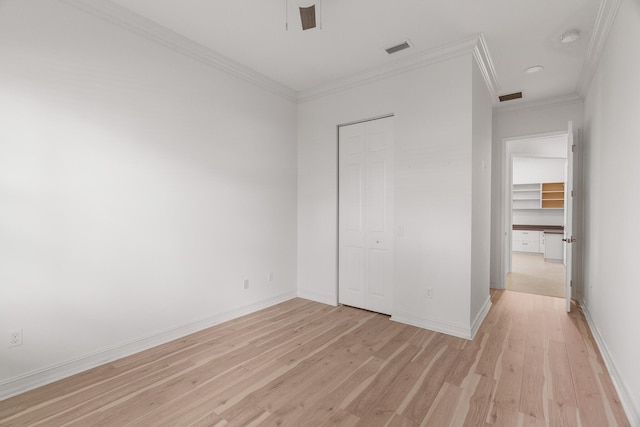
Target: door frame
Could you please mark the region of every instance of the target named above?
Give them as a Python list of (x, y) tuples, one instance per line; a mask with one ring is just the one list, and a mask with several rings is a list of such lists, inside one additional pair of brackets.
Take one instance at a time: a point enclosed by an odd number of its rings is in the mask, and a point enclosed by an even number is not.
[(394, 113), (389, 113), (383, 115), (370, 117), (363, 119), (346, 122), (336, 125), (336, 231), (336, 268), (335, 272), (336, 276), (335, 301), (336, 306), (340, 305), (339, 299), (340, 285), (340, 128), (343, 127), (392, 117), (396, 117)]
[[(550, 132), (503, 138), (502, 141), (503, 154), (501, 159), (502, 165), (502, 173), (501, 210), (502, 215), (501, 227), (500, 250), (500, 266), (499, 289), (506, 289), (506, 274), (511, 271), (512, 233), (512, 182), (512, 161), (513, 153), (509, 153), (507, 149), (509, 142), (516, 141), (542, 139), (563, 135), (567, 135), (568, 131), (557, 131), (555, 132)], [(517, 153), (521, 156), (525, 156), (527, 153)], [(538, 157), (534, 155), (526, 155), (529, 157)]]

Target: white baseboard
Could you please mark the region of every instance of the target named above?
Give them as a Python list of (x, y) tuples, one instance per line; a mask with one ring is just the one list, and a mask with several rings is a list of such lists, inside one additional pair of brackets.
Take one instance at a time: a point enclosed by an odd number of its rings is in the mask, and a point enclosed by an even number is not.
[(301, 298), (333, 306), (337, 306), (337, 299), (335, 295), (320, 294), (302, 289), (298, 289), (297, 296)]
[(488, 313), (492, 305), (490, 297), (488, 297), (481, 309), (476, 316), (471, 326), (471, 336), (470, 340), (474, 338), (478, 330)]
[(585, 301), (581, 300), (580, 302), (588, 324), (591, 330), (599, 350), (602, 356), (624, 410), (632, 427), (640, 427), (640, 407), (637, 407), (634, 402), (623, 378), (618, 371), (608, 350), (608, 348), (596, 324), (588, 311), (588, 307)]
[(396, 312), (392, 315), (391, 320), (423, 328), (470, 340), (474, 338), (479, 328), (491, 307), (491, 301), (489, 296), (470, 326), (446, 323), (431, 320), (418, 317), (408, 313)]
[(16, 377), (0, 383), (0, 401), (33, 389), (96, 367), (101, 365), (171, 341), (238, 317), (278, 304), (296, 297), (296, 292), (288, 292), (283, 294), (251, 304), (243, 306), (196, 321), (177, 326), (137, 340), (51, 366)]
[(391, 318), (394, 321), (430, 330), (466, 339), (471, 339), (471, 328), (466, 326), (454, 324), (444, 323), (418, 317), (411, 314), (399, 312), (394, 312)]

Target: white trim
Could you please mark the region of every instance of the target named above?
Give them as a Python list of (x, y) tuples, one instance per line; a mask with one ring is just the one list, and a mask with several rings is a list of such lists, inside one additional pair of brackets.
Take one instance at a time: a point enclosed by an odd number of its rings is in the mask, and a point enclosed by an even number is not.
[(471, 338), (469, 339), (474, 339), (479, 328), (489, 312), (492, 305), (490, 295), (485, 302), (483, 306), (476, 316), (474, 320), (471, 325)]
[(5, 399), (104, 364), (154, 347), (233, 319), (289, 300), (296, 297), (295, 292), (289, 292), (251, 304), (233, 309), (198, 321), (187, 323), (123, 344), (119, 345), (45, 368), (15, 377), (0, 383), (0, 401)]
[(144, 37), (149, 40), (159, 43), (166, 47), (195, 59), (205, 64), (251, 83), (291, 101), (301, 103), (346, 90), (364, 84), (386, 78), (469, 53), (473, 55), (477, 62), (493, 98), (499, 89), (494, 66), (490, 56), (484, 36), (480, 34), (433, 50), (407, 57), (401, 60), (311, 89), (298, 92), (242, 64), (231, 59), (111, 1), (105, 0), (61, 0), (70, 6)]
[(337, 306), (338, 304), (336, 295), (319, 294), (314, 292), (302, 289), (297, 289), (297, 297), (321, 303), (333, 306)]
[(498, 83), (494, 65), (489, 52), (484, 36), (481, 33), (477, 38), (477, 42), (473, 49), (473, 55), (486, 83), (487, 87), (488, 88), (492, 99), (492, 103), (494, 104), (498, 102), (497, 95), (500, 90), (500, 87)]
[(544, 158), (548, 156), (523, 153), (513, 153), (509, 154), (508, 146), (510, 142), (525, 140), (532, 140), (545, 139), (568, 134), (567, 130), (541, 133), (508, 137), (501, 138), (503, 153), (501, 161), (502, 163), (502, 174), (501, 203), (500, 210), (502, 214), (501, 223), (500, 266), (500, 281), (495, 284), (495, 289), (506, 289), (506, 276), (512, 269), (512, 232), (513, 220), (512, 199), (513, 173), (512, 169), (513, 163), (513, 157), (537, 157)]
[(337, 125), (338, 130), (339, 132), (339, 128), (367, 122), (384, 119), (386, 118), (395, 117), (395, 113), (389, 113), (380, 116), (376, 116), (368, 118), (362, 119), (357, 120), (340, 124)]
[(490, 283), (490, 288), (493, 289), (504, 289), (504, 285), (498, 282), (492, 281)]
[(582, 97), (576, 94), (568, 94), (530, 101), (524, 101), (513, 104), (499, 104), (494, 107), (494, 111), (499, 113), (544, 107), (560, 104), (565, 104), (569, 105), (584, 102)]
[[(563, 131), (556, 131), (540, 133), (522, 135), (507, 137), (502, 138), (504, 144), (508, 143), (506, 142), (525, 140), (531, 140), (546, 139), (564, 135), (567, 135), (567, 131), (565, 130)], [(520, 153), (521, 155), (525, 155), (527, 153)]]
[(500, 289), (506, 289), (506, 276), (512, 269), (512, 233), (513, 211), (512, 207), (513, 199), (512, 195), (513, 179), (513, 162), (508, 150), (511, 139), (503, 137), (502, 144), (503, 155), (501, 160), (502, 164), (502, 180), (503, 186), (502, 190), (500, 211), (502, 212), (501, 231), (501, 252)]
[(612, 27), (621, 4), (623, 0), (602, 0), (588, 48), (587, 54), (577, 88), (577, 92), (584, 97), (587, 93), (593, 77), (596, 71), (609, 34)]
[(492, 62), (489, 55), (483, 35), (480, 34), (436, 49), (411, 56), (407, 56), (403, 59), (377, 68), (342, 79), (311, 89), (299, 92), (298, 102), (302, 103), (351, 89), (361, 85), (396, 76), (403, 73), (466, 54), (474, 54), (490, 90), (495, 90), (497, 86), (497, 80)]
[(640, 427), (640, 407), (636, 407), (631, 394), (623, 378), (618, 371), (604, 339), (589, 312), (584, 298), (581, 302), (582, 309), (588, 324), (605, 364), (623, 408), (631, 425), (631, 426)]
[(132, 32), (158, 43), (175, 51), (186, 55), (208, 65), (258, 86), (293, 102), (297, 101), (297, 95), (296, 91), (204, 46), (113, 2), (104, 0), (61, 0), (66, 4)]
[(468, 326), (450, 323), (444, 323), (433, 320), (421, 318), (409, 313), (398, 312), (394, 312), (391, 318), (392, 321), (394, 321), (446, 334), (465, 339), (471, 340), (473, 335), (472, 328)]

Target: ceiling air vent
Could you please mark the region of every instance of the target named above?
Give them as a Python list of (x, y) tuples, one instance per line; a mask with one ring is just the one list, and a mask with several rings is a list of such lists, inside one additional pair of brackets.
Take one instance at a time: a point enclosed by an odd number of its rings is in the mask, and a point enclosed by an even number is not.
[(404, 42), (394, 46), (385, 49), (385, 50), (388, 54), (392, 54), (408, 48), (411, 47), (411, 46), (408, 41), (404, 41)]
[(503, 102), (518, 99), (522, 98), (522, 92), (514, 92), (516, 93), (512, 93), (499, 96), (500, 103), (501, 102)]
[(316, 27), (316, 20), (315, 5), (312, 5), (308, 7), (299, 7), (302, 25), (302, 29), (305, 30), (311, 29)]

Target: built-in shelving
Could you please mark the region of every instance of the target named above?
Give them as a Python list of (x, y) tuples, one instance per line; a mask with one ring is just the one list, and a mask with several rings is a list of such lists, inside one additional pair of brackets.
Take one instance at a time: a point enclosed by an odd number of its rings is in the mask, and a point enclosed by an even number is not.
[(512, 210), (518, 210), (558, 209), (564, 209), (564, 182), (557, 182), (555, 183), (538, 183), (514, 184), (512, 190)]
[(538, 183), (534, 184), (513, 184), (512, 198), (513, 200), (512, 207), (514, 210), (531, 209), (540, 209), (541, 205), (541, 184)]
[(565, 197), (564, 184), (565, 183), (561, 182), (556, 183), (543, 183), (541, 187), (541, 208), (549, 208), (564, 209), (564, 201)]

